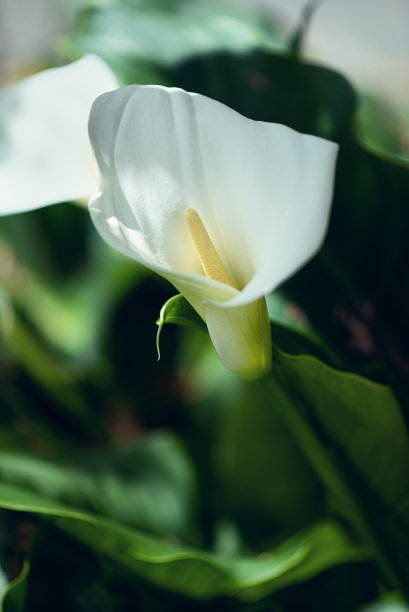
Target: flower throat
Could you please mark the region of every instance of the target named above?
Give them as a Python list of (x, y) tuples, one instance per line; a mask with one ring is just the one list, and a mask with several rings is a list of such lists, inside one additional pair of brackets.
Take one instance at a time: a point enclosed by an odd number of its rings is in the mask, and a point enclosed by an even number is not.
[(190, 208), (185, 211), (185, 218), (199, 258), (204, 273), (207, 277), (225, 284), (234, 287), (233, 283), (223, 263), (222, 262), (201, 218), (195, 209)]

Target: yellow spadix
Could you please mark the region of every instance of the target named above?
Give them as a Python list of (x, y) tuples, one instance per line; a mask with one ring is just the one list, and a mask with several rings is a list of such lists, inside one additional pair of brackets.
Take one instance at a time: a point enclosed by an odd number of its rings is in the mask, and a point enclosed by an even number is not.
[(204, 272), (207, 277), (212, 279), (234, 287), (233, 283), (221, 259), (220, 258), (214, 245), (198, 212), (194, 209), (188, 208), (185, 213), (186, 221)]

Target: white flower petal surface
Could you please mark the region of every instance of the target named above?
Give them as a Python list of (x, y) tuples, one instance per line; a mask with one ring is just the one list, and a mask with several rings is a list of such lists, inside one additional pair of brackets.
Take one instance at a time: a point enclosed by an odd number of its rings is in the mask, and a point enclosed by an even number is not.
[(59, 202), (88, 198), (96, 188), (97, 182), (87, 131), (87, 121), (93, 100), (102, 93), (118, 87), (118, 82), (112, 72), (104, 62), (95, 56), (85, 56), (80, 60), (63, 67), (50, 69), (4, 87), (0, 92), (0, 214), (9, 214), (26, 211)]
[(90, 122), (91, 139), (103, 175), (102, 196), (91, 204), (91, 211), (97, 226), (106, 239), (117, 242), (115, 247), (168, 277), (169, 273), (179, 275), (202, 274), (184, 217), (185, 210), (190, 207), (198, 211), (230, 275), (239, 291), (225, 307), (248, 303), (273, 290), (314, 255), (321, 245), (327, 227), (332, 193), (337, 145), (319, 138), (300, 134), (285, 126), (252, 121), (214, 100), (178, 89), (155, 86), (130, 86), (114, 93), (101, 96), (94, 104)]
[[(90, 202), (90, 212), (97, 229), (110, 245), (167, 278), (186, 297), (207, 323), (210, 335), (222, 362), (229, 368), (251, 379), (261, 376), (271, 367), (270, 329), (263, 296), (274, 289), (313, 256), (321, 245), (327, 228), (332, 194), (337, 145), (315, 137), (300, 134), (285, 126), (252, 121), (216, 101), (178, 89), (155, 86), (131, 86), (101, 96), (94, 102), (90, 119), (90, 136), (101, 174), (100, 190)], [(188, 208), (197, 212), (234, 287), (205, 277), (185, 216)]]

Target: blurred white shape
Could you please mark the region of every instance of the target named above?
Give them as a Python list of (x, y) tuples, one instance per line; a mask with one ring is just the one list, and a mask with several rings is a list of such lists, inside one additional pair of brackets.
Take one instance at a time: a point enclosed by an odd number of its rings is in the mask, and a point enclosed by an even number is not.
[(40, 65), (53, 54), (53, 48), (58, 38), (64, 32), (67, 19), (60, 0), (0, 0), (0, 79), (2, 83), (13, 80), (19, 76), (30, 74), (36, 71), (35, 67)]
[(109, 67), (96, 56), (89, 55), (62, 68), (53, 68), (4, 87), (0, 92), (0, 214), (9, 214), (27, 211), (51, 204), (88, 198), (97, 186), (87, 129), (88, 117), (93, 100), (100, 94), (118, 88), (118, 82)]
[(4, 596), (8, 586), (9, 581), (8, 580), (6, 574), (0, 566), (0, 603), (4, 602), (3, 601), (3, 596)]

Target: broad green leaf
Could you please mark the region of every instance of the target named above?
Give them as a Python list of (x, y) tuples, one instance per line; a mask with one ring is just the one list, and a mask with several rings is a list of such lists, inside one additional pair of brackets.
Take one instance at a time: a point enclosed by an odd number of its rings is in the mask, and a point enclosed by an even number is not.
[(15, 483), (30, 492), (44, 497), (57, 505), (66, 503), (78, 512), (82, 510), (92, 511), (125, 524), (138, 527), (157, 534), (189, 538), (194, 526), (193, 515), (195, 508), (195, 483), (193, 470), (180, 444), (171, 435), (157, 434), (145, 438), (137, 444), (111, 453), (102, 454), (77, 464), (52, 461), (19, 453), (0, 452), (0, 475), (3, 482)]
[(348, 468), (346, 477), (368, 515), (369, 520), (381, 521), (384, 529), (391, 520), (400, 531), (398, 520), (403, 519), (409, 523), (409, 473), (405, 468), (409, 463), (409, 439), (399, 404), (390, 388), (356, 375), (334, 369), (311, 355), (290, 355), (275, 347), (271, 380), (267, 395), (261, 391), (265, 383), (259, 383), (255, 388), (239, 387), (224, 399), (226, 405), (217, 434), (215, 452), (221, 486), (219, 494), (232, 512), (237, 512), (243, 529), (254, 538), (270, 536), (274, 538), (276, 532), (312, 519), (325, 512), (325, 493), (300, 453), (304, 449), (293, 445), (284, 415), (294, 410), (298, 411), (317, 435), (331, 462), (335, 461), (336, 469)]
[(360, 535), (361, 540), (371, 547), (385, 579), (408, 596), (409, 567), (405, 543), (409, 540), (401, 522), (401, 505), (408, 496), (409, 476), (405, 467), (409, 460), (409, 438), (399, 406), (390, 388), (372, 382), (352, 374), (343, 373), (332, 369), (313, 357), (287, 355), (275, 349), (271, 379), (265, 378), (269, 400), (294, 436), (306, 457), (332, 496), (337, 510), (343, 514)]
[(268, 551), (262, 557), (225, 557), (183, 546), (150, 536), (140, 531), (126, 527), (109, 519), (76, 509), (69, 505), (53, 501), (44, 496), (31, 492), (12, 483), (8, 484), (2, 482), (0, 486), (0, 506), (12, 510), (36, 513), (52, 517), (55, 525), (129, 571), (160, 587), (197, 599), (207, 600), (221, 596), (238, 598), (243, 601), (256, 601), (280, 589), (305, 581), (331, 566), (344, 563), (365, 560), (366, 552), (356, 548), (337, 524), (332, 522), (324, 522), (291, 538), (272, 551)]
[(255, 557), (228, 557), (147, 540), (140, 535), (136, 538), (125, 532), (119, 537), (119, 528), (110, 529), (104, 524), (105, 534), (108, 538), (104, 541), (99, 528), (94, 529), (82, 522), (70, 522), (59, 519), (57, 525), (103, 553), (112, 555), (115, 560), (157, 585), (193, 598), (207, 600), (219, 597), (234, 597), (242, 601), (257, 601), (276, 591), (309, 579), (327, 568), (340, 563), (363, 561), (366, 557), (366, 553), (353, 548), (346, 537), (333, 522), (321, 523), (307, 531), (298, 534), (264, 555)]
[(272, 334), (273, 344), (285, 351), (292, 354), (308, 354), (316, 357), (330, 364), (343, 369), (347, 369), (352, 366), (344, 360), (341, 355), (337, 354), (313, 326), (311, 322), (297, 304), (293, 303), (281, 290), (277, 290), (265, 297), (272, 326)]
[(322, 438), (339, 451), (356, 470), (370, 489), (388, 507), (393, 510), (405, 499), (409, 491), (409, 472), (402, 467), (409, 463), (409, 439), (399, 404), (391, 389), (387, 386), (375, 383), (357, 375), (338, 371), (310, 356), (293, 356), (276, 349), (274, 354), (272, 375), (278, 392), (276, 397), (271, 397), (271, 402), (288, 402), (298, 407), (307, 418), (317, 423), (321, 431)]
[(289, 432), (274, 409), (274, 403), (266, 401), (265, 392), (258, 386), (243, 383), (223, 396), (223, 404), (211, 452), (218, 496), (238, 522), (243, 533), (249, 541), (259, 545), (266, 540), (274, 541), (284, 533), (291, 533), (322, 517), (325, 511), (325, 491)]

